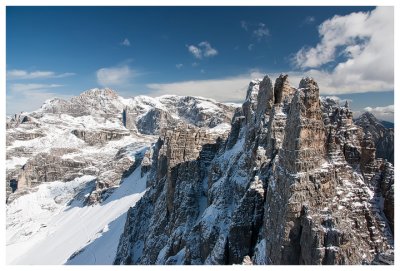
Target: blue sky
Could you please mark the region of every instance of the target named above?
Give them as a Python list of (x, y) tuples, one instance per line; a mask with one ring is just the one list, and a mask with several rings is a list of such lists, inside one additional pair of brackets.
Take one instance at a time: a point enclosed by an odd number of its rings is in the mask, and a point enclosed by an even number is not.
[(7, 7), (6, 13), (7, 113), (10, 114), (24, 110), (28, 111), (36, 109), (48, 98), (57, 97), (67, 98), (93, 87), (110, 87), (116, 90), (123, 96), (172, 94), (206, 96), (222, 101), (242, 102), (248, 81), (267, 73), (274, 77), (283, 72), (289, 73), (292, 85), (297, 85), (301, 77), (307, 75), (312, 76), (319, 82), (321, 94), (352, 100), (352, 107), (356, 112), (370, 111), (387, 120), (393, 120), (393, 9), (369, 7)]

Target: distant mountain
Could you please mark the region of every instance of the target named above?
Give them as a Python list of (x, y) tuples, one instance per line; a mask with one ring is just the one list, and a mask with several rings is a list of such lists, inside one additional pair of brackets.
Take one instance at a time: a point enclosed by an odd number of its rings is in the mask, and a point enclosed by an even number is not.
[[(92, 89), (68, 100), (54, 99), (46, 101), (42, 107), (34, 112), (17, 114), (6, 119), (6, 166), (7, 210), (7, 247), (9, 251), (7, 261), (11, 263), (47, 263), (62, 264), (76, 251), (95, 238), (101, 230), (118, 217), (120, 222), (118, 236), (114, 237), (115, 251), (124, 223), (124, 215), (146, 189), (146, 181), (140, 177), (140, 168), (147, 151), (156, 140), (163, 129), (174, 127), (188, 128), (193, 127), (207, 131), (215, 138), (222, 137), (229, 132), (231, 119), (236, 107), (205, 98), (171, 95), (154, 98), (145, 96), (123, 98), (111, 89)], [(105, 254), (114, 253), (111, 259), (105, 256), (96, 263), (112, 263), (116, 251), (112, 252), (112, 240), (107, 241)], [(18, 249), (23, 244), (35, 247), (29, 252), (23, 253)], [(39, 237), (43, 234), (53, 236), (48, 239)]]
[[(370, 133), (375, 144), (376, 152), (376, 158), (382, 158), (386, 159), (392, 163), (394, 163), (394, 129), (393, 129), (394, 125), (393, 123), (381, 121), (376, 118), (373, 114), (369, 112), (365, 112), (358, 118), (354, 120), (355, 124), (362, 127), (365, 133)], [(393, 127), (388, 128), (391, 124)]]

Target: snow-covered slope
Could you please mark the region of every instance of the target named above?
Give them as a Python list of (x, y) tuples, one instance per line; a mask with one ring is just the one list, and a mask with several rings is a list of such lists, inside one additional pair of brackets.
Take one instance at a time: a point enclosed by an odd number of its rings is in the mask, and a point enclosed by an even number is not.
[[(120, 235), (123, 230), (127, 210), (137, 202), (146, 190), (145, 176), (141, 177), (139, 167), (119, 186), (107, 200), (100, 204), (88, 206), (83, 203), (84, 193), (90, 191), (89, 187), (93, 184), (94, 176), (85, 176), (70, 182), (56, 182), (41, 184), (36, 191), (20, 197), (7, 206), (7, 264), (112, 264), (114, 259)], [(75, 200), (69, 200), (75, 196)]]

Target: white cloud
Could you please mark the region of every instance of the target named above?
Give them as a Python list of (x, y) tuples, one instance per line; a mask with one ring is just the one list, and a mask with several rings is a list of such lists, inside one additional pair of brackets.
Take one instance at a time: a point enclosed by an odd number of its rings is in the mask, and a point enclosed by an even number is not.
[(394, 105), (387, 105), (389, 106), (379, 107), (365, 107), (363, 110), (363, 111), (372, 113), (376, 118), (382, 120), (393, 121), (394, 117)]
[(265, 75), (258, 71), (255, 71), (236, 76), (214, 79), (186, 81), (170, 83), (152, 84), (148, 84), (147, 86), (151, 91), (150, 95), (155, 97), (167, 94), (174, 94), (184, 96), (199, 96), (213, 99), (224, 102), (239, 102), (245, 100), (246, 93), (250, 80), (257, 78), (261, 78)]
[(96, 73), (97, 77), (97, 81), (99, 85), (106, 87), (115, 86), (119, 86), (124, 85), (128, 83), (130, 78), (133, 77), (134, 73), (133, 70), (131, 70), (129, 66), (125, 65), (121, 66), (104, 68), (99, 69)]
[(348, 102), (350, 106), (350, 104), (352, 101), (352, 99), (342, 99), (336, 96), (331, 96), (329, 95), (324, 97), (332, 99), (336, 101), (338, 102), (336, 103), (340, 103), (338, 104), (343, 106), (346, 102)]
[(13, 70), (7, 71), (7, 79), (9, 80), (30, 79), (39, 79), (56, 78), (60, 78), (75, 75), (75, 73), (61, 73), (59, 74), (53, 71), (37, 71), (29, 72), (25, 70), (21, 70), (15, 69)]
[(177, 69), (181, 69), (183, 66), (183, 64), (179, 63), (181, 64), (177, 64), (175, 65)]
[(256, 37), (258, 41), (260, 41), (266, 37), (268, 37), (270, 34), (269, 30), (264, 23), (259, 23), (257, 27), (253, 32), (254, 36)]
[(206, 41), (201, 41), (197, 46), (193, 45), (186, 46), (188, 47), (188, 51), (196, 58), (198, 59), (202, 59), (204, 57), (212, 57), (217, 55), (218, 53), (218, 51), (214, 48), (212, 47), (210, 43)]
[(15, 92), (21, 93), (22, 92), (27, 92), (41, 90), (41, 91), (46, 90), (52, 88), (60, 87), (63, 85), (53, 84), (38, 84), (34, 83), (22, 84), (17, 83), (15, 84), (11, 84), (9, 88), (10, 91)]
[(193, 54), (194, 57), (200, 59), (202, 58), (202, 54), (201, 49), (193, 45), (190, 45), (188, 48), (189, 52)]
[[(394, 86), (394, 11), (392, 7), (378, 7), (370, 12), (362, 12), (354, 13), (344, 16), (336, 16), (323, 22), (319, 27), (319, 31), (321, 40), (315, 47), (309, 48), (304, 47), (296, 53), (293, 59), (294, 64), (299, 68), (306, 69), (305, 74), (314, 77), (320, 85), (320, 89), (328, 94), (358, 93), (372, 91), (384, 91), (393, 90)], [(321, 69), (320, 67), (331, 62), (334, 65), (332, 70)]]
[(129, 47), (131, 44), (128, 38), (125, 38), (120, 44), (124, 46)]
[(218, 52), (216, 49), (212, 48), (209, 42), (205, 41), (202, 42), (198, 44), (200, 45), (198, 46), (202, 47), (202, 50), (205, 57), (210, 57), (215, 56), (219, 53)]

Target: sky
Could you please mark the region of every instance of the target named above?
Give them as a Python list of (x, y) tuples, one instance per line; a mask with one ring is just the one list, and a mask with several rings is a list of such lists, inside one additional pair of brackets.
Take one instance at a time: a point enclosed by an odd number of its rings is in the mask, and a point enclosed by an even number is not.
[(380, 119), (394, 121), (394, 12), (392, 7), (216, 7), (13, 7), (7, 6), (6, 11), (6, 58), (7, 80), (6, 102), (7, 114), (38, 109), (46, 99), (58, 97), (67, 99), (91, 88), (111, 87), (124, 97), (140, 95), (158, 96), (168, 94), (202, 96), (225, 102), (243, 102), (250, 79), (261, 78), (267, 73), (273, 80), (281, 73), (287, 73), (292, 85), (297, 86), (302, 77), (311, 76), (318, 82), (322, 96), (335, 96), (341, 103), (348, 99), (356, 116), (365, 111), (373, 112)]

